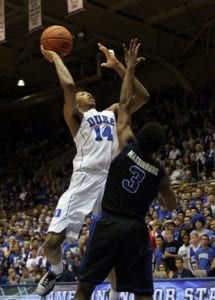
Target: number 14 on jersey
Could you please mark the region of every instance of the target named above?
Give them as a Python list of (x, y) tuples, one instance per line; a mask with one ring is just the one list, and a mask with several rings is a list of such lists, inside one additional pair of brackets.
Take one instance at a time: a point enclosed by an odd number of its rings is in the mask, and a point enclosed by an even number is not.
[(96, 137), (96, 141), (101, 141), (106, 138), (107, 138), (108, 141), (113, 141), (113, 139), (112, 128), (110, 126), (106, 126), (105, 128), (101, 130), (99, 126), (97, 126), (93, 129), (95, 129)]

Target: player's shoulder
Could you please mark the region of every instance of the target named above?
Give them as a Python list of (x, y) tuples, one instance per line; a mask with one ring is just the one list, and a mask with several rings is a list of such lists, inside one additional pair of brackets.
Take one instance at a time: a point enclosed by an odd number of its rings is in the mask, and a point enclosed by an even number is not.
[(111, 111), (114, 113), (118, 113), (119, 107), (119, 103), (115, 103), (113, 104), (104, 110)]

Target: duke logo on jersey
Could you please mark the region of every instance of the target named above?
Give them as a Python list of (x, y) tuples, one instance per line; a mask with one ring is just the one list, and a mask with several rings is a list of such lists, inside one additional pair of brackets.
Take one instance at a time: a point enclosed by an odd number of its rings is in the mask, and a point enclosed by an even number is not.
[(87, 121), (90, 125), (90, 127), (97, 125), (103, 124), (101, 123), (108, 124), (114, 126), (115, 124), (114, 119), (105, 115), (95, 115), (91, 117), (90, 116), (87, 120), (86, 118)]

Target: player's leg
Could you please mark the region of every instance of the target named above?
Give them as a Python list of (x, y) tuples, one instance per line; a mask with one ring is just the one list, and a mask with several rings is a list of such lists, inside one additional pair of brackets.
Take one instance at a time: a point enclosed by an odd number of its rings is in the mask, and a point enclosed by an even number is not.
[(117, 291), (125, 291), (133, 293), (136, 295), (136, 299), (141, 300), (152, 300), (153, 290), (152, 263), (152, 250), (147, 228), (141, 220), (137, 220), (123, 217), (118, 221), (118, 231), (120, 231), (122, 237), (120, 243), (121, 246), (119, 256), (118, 254), (118, 259), (115, 264), (115, 268), (117, 281)]
[[(107, 278), (111, 285), (111, 289), (109, 295), (109, 300), (118, 300), (119, 298), (120, 293), (116, 291), (116, 278), (115, 271), (114, 269), (109, 273)], [(100, 193), (98, 189), (98, 197), (97, 195), (98, 200), (94, 208), (93, 212), (94, 214), (98, 214), (100, 211), (101, 203), (103, 195), (104, 185), (103, 187), (100, 183)], [(106, 178), (104, 178), (103, 183), (103, 185), (106, 181)]]
[(93, 291), (95, 287), (95, 285), (91, 283), (83, 281), (84, 282), (79, 282), (77, 288), (76, 293), (74, 299), (75, 300), (89, 300), (91, 297)]
[[(117, 231), (112, 229), (117, 226), (111, 218), (102, 213), (93, 219), (91, 226), (90, 234), (86, 249), (79, 270), (79, 279), (82, 283), (85, 282), (89, 282), (94, 284), (99, 284), (103, 282), (110, 272), (114, 265), (120, 244), (118, 237)], [(83, 292), (83, 287), (80, 291)]]
[(66, 238), (65, 229), (64, 231), (59, 233), (49, 232), (46, 239), (44, 247), (44, 251), (48, 261), (51, 265), (50, 270), (52, 272), (57, 276), (63, 272), (63, 267), (61, 251), (61, 245), (65, 239)]
[(66, 235), (65, 234), (65, 230), (59, 233), (49, 232), (46, 238), (45, 244), (44, 247), (45, 254), (49, 263), (51, 264), (49, 271), (42, 277), (38, 284), (35, 292), (41, 296), (44, 296), (50, 293), (54, 286), (56, 281), (56, 279), (60, 277), (64, 270), (64, 266), (61, 257), (61, 245), (65, 239)]
[(63, 264), (61, 260), (61, 245), (65, 238), (71, 238), (75, 239), (78, 238), (79, 233), (83, 224), (85, 217), (91, 210), (94, 204), (87, 204), (89, 199), (84, 197), (85, 196), (84, 192), (90, 190), (89, 185), (89, 180), (90, 176), (85, 172), (80, 172), (76, 173), (73, 173), (71, 182), (69, 187), (66, 192), (63, 193), (59, 200), (51, 222), (48, 230), (48, 234), (46, 240), (44, 248), (46, 257), (48, 261), (51, 265), (49, 272), (44, 276), (42, 278), (38, 284), (36, 291), (40, 296), (45, 296), (53, 289), (56, 279), (60, 277), (64, 269)]
[(116, 291), (116, 276), (115, 271), (113, 268), (112, 270), (109, 274), (107, 278), (110, 282), (111, 286), (111, 289), (109, 295), (109, 300), (118, 300), (119, 298), (120, 293)]
[(67, 215), (71, 209), (70, 200), (71, 195), (72, 191), (68, 190), (60, 197), (55, 211), (51, 222), (49, 226), (48, 233), (46, 239), (44, 248), (46, 257), (51, 266), (49, 270), (41, 279), (38, 284), (36, 289), (36, 293), (42, 296), (48, 295), (55, 285), (56, 279), (60, 277), (63, 272), (64, 267), (61, 258), (61, 244), (65, 239), (67, 235), (67, 229), (72, 220), (67, 219)]

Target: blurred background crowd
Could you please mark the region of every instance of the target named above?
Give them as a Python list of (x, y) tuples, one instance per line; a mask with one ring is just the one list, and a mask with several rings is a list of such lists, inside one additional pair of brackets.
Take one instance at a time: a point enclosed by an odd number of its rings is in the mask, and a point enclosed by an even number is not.
[[(166, 211), (159, 203), (156, 198), (147, 213), (146, 220), (154, 252), (153, 271), (164, 271), (168, 277), (185, 277), (194, 276), (192, 271), (197, 269), (204, 270), (208, 276), (214, 276), (215, 262), (215, 105), (214, 101), (215, 91), (212, 84), (205, 89), (199, 90), (194, 93), (186, 92), (177, 88), (161, 91), (152, 92), (150, 101), (133, 116), (133, 123), (136, 133), (142, 124), (151, 121), (158, 121), (163, 124), (166, 132), (166, 141), (160, 152), (156, 156), (168, 173), (177, 198), (177, 209), (172, 212)], [(34, 122), (24, 121), (11, 123), (0, 127), (1, 150), (0, 155), (0, 284), (11, 284), (37, 282), (42, 277), (49, 267), (43, 252), (43, 245), (47, 230), (60, 195), (65, 191), (69, 183), (72, 172), (72, 158), (75, 152), (73, 142), (65, 125), (54, 128), (48, 121), (40, 120)], [(65, 241), (62, 247), (63, 256), (67, 264), (67, 268), (60, 281), (77, 281), (77, 274), (81, 258), (85, 249), (89, 233), (89, 229), (93, 214), (87, 217), (78, 240)], [(189, 271), (181, 272), (181, 267)]]

